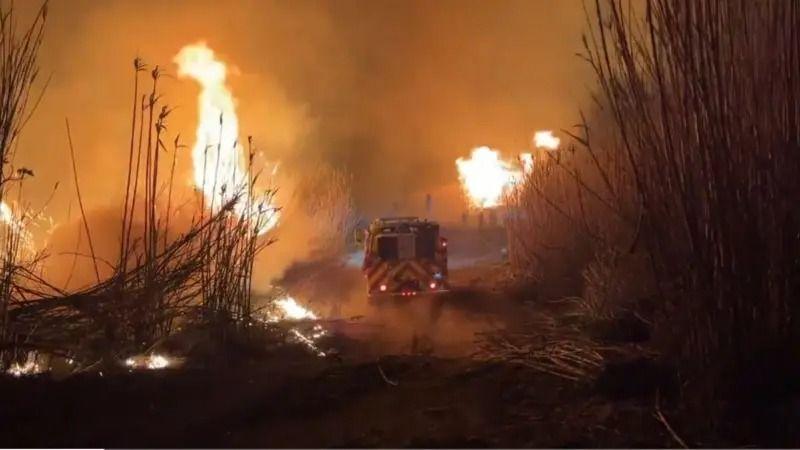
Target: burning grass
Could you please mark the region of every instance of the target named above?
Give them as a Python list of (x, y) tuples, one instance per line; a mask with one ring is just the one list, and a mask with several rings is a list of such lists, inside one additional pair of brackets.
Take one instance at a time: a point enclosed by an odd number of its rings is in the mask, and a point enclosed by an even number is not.
[[(197, 134), (220, 139), (214, 145), (204, 142), (201, 153), (195, 145), (194, 153), (199, 195), (188, 200), (174, 197), (175, 162), (182, 145), (177, 135), (169, 147), (166, 143), (171, 108), (163, 102), (158, 83), (164, 72), (157, 66), (150, 69), (140, 58), (134, 60), (134, 84), (125, 200), (121, 218), (118, 258), (113, 263), (97, 257), (92, 238), (92, 226), (82, 204), (79, 169), (75, 164), (76, 149), (67, 123), (76, 192), (81, 209), (82, 232), (89, 245), (89, 259), (96, 281), (77, 289), (60, 288), (43, 277), (35, 264), (20, 264), (15, 256), (7, 266), (8, 309), (4, 309), (5, 333), (1, 349), (9, 355), (4, 365), (12, 375), (32, 375), (49, 369), (53, 358), (69, 362), (70, 372), (157, 369), (179, 366), (182, 357), (158, 349), (177, 336), (200, 333), (217, 343), (210, 346), (223, 354), (231, 341), (262, 339), (296, 342), (318, 356), (327, 355), (316, 344), (326, 333), (316, 314), (286, 294), (273, 292), (255, 308), (252, 300), (254, 259), (275, 240), (264, 234), (277, 223), (278, 210), (272, 203), (274, 189), (255, 195), (260, 173), (253, 166), (255, 150), (251, 139), (247, 140), (246, 164), (239, 166), (239, 143), (230, 139), (225, 113), (235, 112), (219, 107), (217, 96), (206, 104), (211, 87), (230, 97), (223, 85), (205, 86), (201, 98), (202, 114), (219, 113), (214, 129), (201, 119)], [(10, 250), (17, 256), (23, 229), (12, 215), (7, 223)], [(333, 227), (346, 227), (352, 211), (350, 202), (337, 207), (329, 219)], [(342, 177), (339, 190), (327, 197), (338, 201), (349, 186)], [(178, 208), (191, 214), (190, 220), (172, 221)], [(234, 175), (207, 168), (236, 165)], [(323, 201), (315, 208), (320, 215), (332, 208)], [(150, 87), (142, 94), (145, 74), (149, 75)], [(171, 156), (171, 164), (158, 163), (165, 156)], [(216, 355), (212, 359), (222, 361), (225, 355)]]
[[(162, 103), (159, 81), (164, 72), (157, 66), (150, 69), (138, 57), (134, 62), (134, 88), (125, 201), (121, 216), (119, 258), (113, 263), (98, 258), (92, 243), (92, 229), (82, 203), (78, 168), (75, 164), (75, 148), (67, 122), (67, 133), (73, 160), (73, 170), (76, 192), (81, 209), (82, 223), (96, 280), (88, 286), (69, 291), (52, 284), (31, 264), (18, 264), (16, 258), (22, 234), (9, 223), (6, 241), (10, 257), (5, 260), (5, 299), (3, 303), (3, 355), (8, 355), (4, 365), (19, 374), (33, 373), (25, 359), (42, 352), (77, 362), (76, 370), (120, 366), (162, 368), (168, 356), (154, 354), (149, 350), (179, 329), (199, 325), (228, 330), (217, 334), (223, 340), (231, 331), (244, 333), (253, 324), (251, 299), (253, 267), (255, 256), (274, 241), (261, 235), (274, 225), (279, 211), (272, 204), (273, 190), (255, 195), (259, 172), (252, 167), (254, 148), (248, 139), (247, 163), (238, 167), (238, 176), (231, 178), (215, 170), (202, 172), (199, 197), (190, 221), (182, 224), (169, 223), (179, 199), (173, 197), (175, 159), (182, 146), (177, 135), (170, 148), (165, 144), (171, 107)], [(228, 141), (225, 112), (212, 103), (207, 107), (219, 112), (216, 130), (206, 130), (208, 121), (200, 121), (198, 134), (220, 138), (215, 144), (202, 143), (203, 167), (227, 166), (239, 160), (234, 156), (222, 163), (223, 155), (235, 155), (241, 151), (237, 143)], [(171, 170), (164, 176), (159, 158), (172, 152)], [(151, 85), (147, 93), (141, 93), (142, 75), (149, 72)], [(180, 201), (184, 210), (191, 209), (191, 201)], [(143, 364), (136, 363), (137, 354), (146, 355)], [(195, 165), (199, 153), (195, 147)]]

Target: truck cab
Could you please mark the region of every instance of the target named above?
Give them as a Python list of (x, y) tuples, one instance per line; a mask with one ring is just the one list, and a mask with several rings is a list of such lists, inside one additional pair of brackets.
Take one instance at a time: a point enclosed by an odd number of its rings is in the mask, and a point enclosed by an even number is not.
[(370, 297), (383, 296), (413, 296), (423, 294), (436, 294), (448, 291), (447, 250), (447, 240), (439, 235), (439, 223), (413, 217), (389, 217), (374, 220), (362, 236), (364, 247), (364, 262), (362, 267), (367, 283), (367, 292)]

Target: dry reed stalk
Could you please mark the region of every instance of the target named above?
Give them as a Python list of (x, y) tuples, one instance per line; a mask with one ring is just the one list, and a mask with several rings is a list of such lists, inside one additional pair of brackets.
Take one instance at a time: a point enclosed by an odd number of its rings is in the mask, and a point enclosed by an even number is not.
[(685, 358), (705, 365), (728, 360), (738, 368), (761, 348), (798, 342), (800, 334), (798, 295), (800, 291), (800, 267), (795, 256), (800, 250), (800, 224), (794, 202), (800, 192), (800, 79), (797, 75), (800, 51), (797, 25), (800, 21), (800, 2), (795, 0), (756, 2), (709, 0), (686, 3), (669, 0), (648, 1), (642, 17), (633, 16), (621, 2), (597, 2), (596, 28), (587, 41), (587, 58), (595, 68), (604, 100), (613, 115), (623, 149), (635, 179), (636, 193), (643, 205), (643, 237), (662, 284), (682, 286), (683, 294), (669, 299), (677, 308), (676, 331), (689, 337), (679, 344)]
[(621, 348), (603, 347), (586, 337), (573, 325), (562, 324), (554, 317), (541, 311), (529, 315), (526, 326), (517, 331), (497, 330), (478, 334), (478, 351), (475, 356), (482, 359), (520, 364), (538, 371), (576, 382), (587, 382), (593, 380), (599, 373), (603, 366), (606, 353), (625, 351)]
[(73, 174), (74, 184), (82, 219), (82, 224), (84, 228), (89, 246), (90, 249), (92, 262), (97, 282), (100, 283), (100, 277), (97, 265), (97, 259), (85, 210), (80, 190), (79, 178), (73, 143), (68, 119), (65, 119), (66, 128), (70, 152)]
[[(779, 0), (759, 2), (707, 0), (686, 3), (675, 0), (650, 0), (636, 7), (629, 1), (597, 0), (587, 12), (589, 31), (584, 38), (586, 61), (592, 66), (598, 82), (597, 109), (572, 135), (577, 148), (539, 155), (533, 171), (511, 199), (510, 241), (517, 269), (541, 272), (552, 267), (553, 252), (580, 252), (580, 242), (588, 242), (588, 257), (575, 267), (582, 269), (593, 256), (609, 251), (624, 255), (633, 251), (645, 254), (665, 311), (670, 310), (668, 328), (675, 338), (676, 349), (688, 365), (697, 368), (731, 361), (731, 367), (740, 368), (763, 347), (796, 348), (800, 338), (800, 262), (800, 218), (794, 205), (800, 191), (800, 44), (796, 23), (800, 23), (800, 0)], [(602, 287), (601, 273), (586, 273)]]
[[(15, 171), (12, 164), (15, 148), (14, 144), (25, 125), (35, 110), (44, 92), (35, 97), (32, 91), (39, 74), (38, 63), (38, 53), (43, 39), (47, 13), (47, 5), (45, 1), (27, 28), (19, 30), (13, 5), (0, 4), (0, 202), (4, 202), (9, 182), (20, 181), (27, 174), (33, 174), (30, 170), (23, 168)], [(21, 234), (6, 222), (3, 230), (2, 255), (2, 266), (0, 273), (0, 367), (5, 367), (9, 362), (9, 348), (12, 354), (15, 348), (7, 345), (11, 337), (10, 331), (11, 321), (9, 315), (14, 300), (13, 294), (20, 269), (19, 253)], [(11, 211), (11, 217), (5, 220), (15, 220)]]
[(133, 219), (128, 217), (129, 209), (129, 204), (131, 201), (131, 183), (133, 177), (138, 177), (138, 166), (135, 175), (132, 173), (134, 152), (136, 140), (136, 120), (139, 85), (139, 73), (145, 70), (146, 66), (142, 59), (137, 57), (133, 61), (134, 69), (134, 91), (132, 103), (132, 110), (130, 142), (129, 149), (128, 168), (126, 176), (126, 187), (123, 208), (122, 229), (120, 235), (120, 255), (119, 260), (124, 271), (124, 265), (128, 259), (126, 254), (128, 243), (125, 238), (128, 236), (127, 228), (130, 226), (129, 221)]

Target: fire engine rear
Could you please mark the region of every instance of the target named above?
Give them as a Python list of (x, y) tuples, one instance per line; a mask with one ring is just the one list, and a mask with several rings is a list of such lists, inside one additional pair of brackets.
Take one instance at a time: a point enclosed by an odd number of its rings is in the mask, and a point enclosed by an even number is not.
[(365, 250), (363, 269), (367, 282), (368, 296), (412, 296), (422, 294), (432, 294), (446, 292), (448, 288), (447, 273), (447, 240), (439, 235), (439, 227), (438, 223), (413, 217), (376, 218), (362, 236)]

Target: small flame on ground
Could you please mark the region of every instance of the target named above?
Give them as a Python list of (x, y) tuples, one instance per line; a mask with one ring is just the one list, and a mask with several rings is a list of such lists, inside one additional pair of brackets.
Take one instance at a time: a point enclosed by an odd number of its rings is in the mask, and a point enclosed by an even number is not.
[(312, 311), (302, 306), (292, 297), (286, 297), (276, 301), (276, 305), (279, 307), (283, 317), (283, 319), (294, 320), (316, 320), (317, 318), (316, 314)]
[(124, 361), (124, 365), (130, 369), (140, 369), (157, 370), (167, 368), (173, 364), (172, 359), (168, 356), (156, 353), (154, 353), (143, 357), (141, 356), (129, 357)]
[(149, 357), (147, 361), (147, 368), (152, 370), (155, 369), (161, 369), (165, 368), (169, 366), (169, 360), (162, 355), (154, 354)]
[(203, 192), (209, 207), (219, 207), (228, 202), (238, 195), (251, 198), (253, 204), (251, 212), (245, 211), (249, 202), (241, 200), (235, 205), (235, 210), (240, 217), (246, 214), (263, 216), (268, 213), (267, 217), (252, 217), (259, 225), (259, 234), (267, 231), (277, 224), (279, 214), (272, 205), (257, 201), (250, 190), (246, 167), (247, 156), (243, 155), (243, 150), (238, 143), (238, 120), (235, 109), (235, 101), (231, 92), (226, 83), (227, 66), (216, 58), (213, 50), (203, 42), (183, 47), (174, 59), (179, 68), (177, 76), (191, 78), (198, 82), (202, 89), (198, 99), (198, 112), (199, 116), (196, 134), (196, 139), (192, 152), (195, 186)]
[(15, 377), (19, 377), (39, 374), (47, 371), (46, 366), (39, 364), (38, 356), (36, 352), (29, 352), (26, 356), (26, 361), (22, 363), (16, 362), (12, 363), (6, 371), (7, 374)]
[[(318, 320), (318, 316), (311, 310), (301, 305), (292, 296), (286, 296), (275, 301), (276, 311), (269, 313), (265, 322), (270, 323), (274, 323), (282, 321), (293, 321)], [(294, 340), (305, 346), (315, 354), (321, 357), (326, 356), (326, 353), (318, 348), (317, 341), (321, 338), (327, 335), (327, 331), (319, 324), (314, 324), (310, 331), (306, 330), (301, 330), (299, 326), (294, 326), (288, 330)]]
[(535, 132), (534, 137), (534, 146), (537, 148), (541, 148), (549, 150), (557, 150), (560, 145), (560, 138), (554, 136), (553, 132), (549, 130), (543, 130)]

